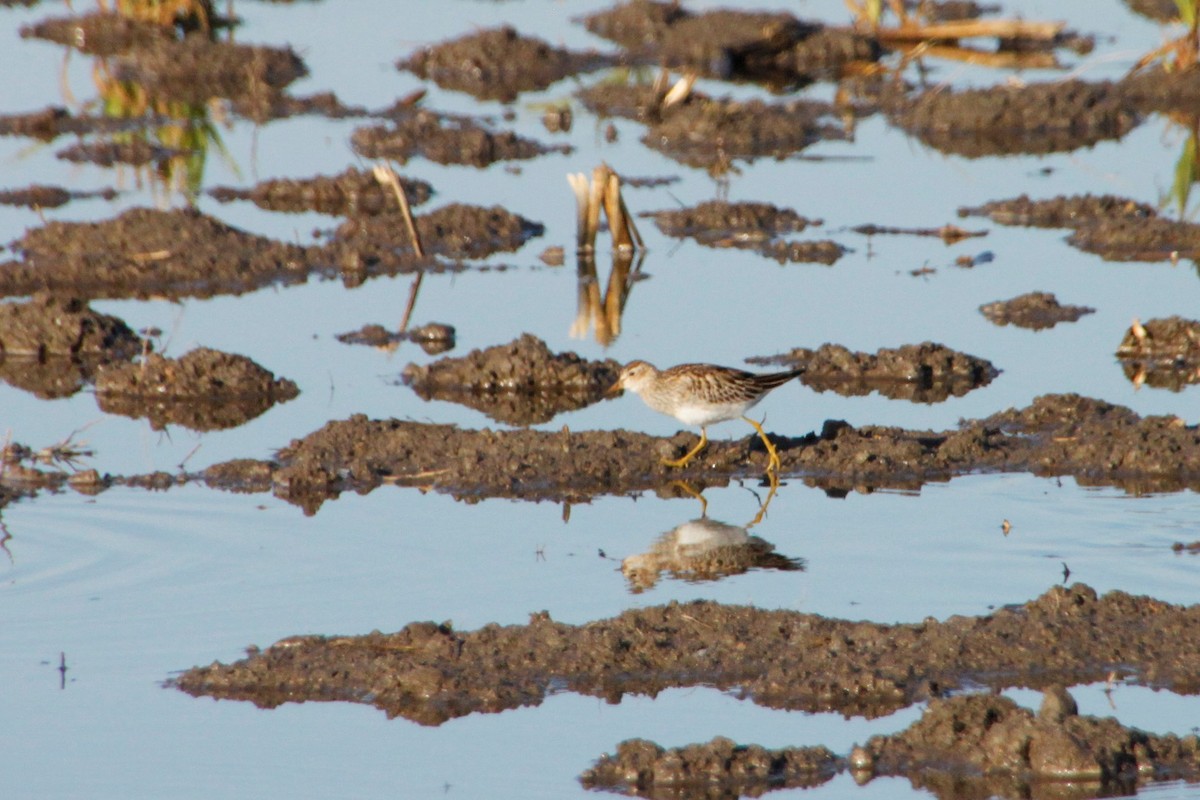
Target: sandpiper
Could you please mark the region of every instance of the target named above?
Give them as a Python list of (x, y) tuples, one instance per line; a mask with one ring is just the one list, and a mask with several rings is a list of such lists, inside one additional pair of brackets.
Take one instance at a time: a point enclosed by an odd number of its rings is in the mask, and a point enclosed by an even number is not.
[(663, 464), (674, 467), (685, 467), (707, 444), (706, 426), (740, 417), (756, 429), (769, 454), (768, 473), (774, 473), (782, 465), (777, 452), (759, 423), (746, 416), (745, 412), (758, 403), (767, 393), (802, 374), (805, 368), (766, 374), (757, 374), (737, 369), (707, 364), (684, 364), (661, 370), (644, 361), (636, 360), (625, 366), (611, 392), (626, 389), (635, 393), (652, 409), (674, 417), (682, 423), (701, 427), (701, 439), (695, 448), (677, 460), (664, 459)]

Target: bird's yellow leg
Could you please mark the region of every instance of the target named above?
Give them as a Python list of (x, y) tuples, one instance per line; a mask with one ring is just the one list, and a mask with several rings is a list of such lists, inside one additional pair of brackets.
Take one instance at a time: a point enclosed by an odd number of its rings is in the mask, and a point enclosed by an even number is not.
[(664, 459), (662, 463), (667, 466), (681, 468), (687, 465), (707, 444), (706, 428), (702, 427), (701, 430), (702, 433), (700, 441), (695, 448), (690, 451), (681, 458), (677, 460)]
[(768, 474), (778, 471), (781, 466), (781, 462), (776, 449), (767, 436), (761, 424), (746, 416), (742, 416), (743, 421), (744, 420), (755, 428), (769, 455), (769, 459), (767, 469)]
[(707, 517), (707, 502), (702, 493), (692, 488), (686, 481), (680, 480), (673, 480), (669, 485), (679, 487), (685, 493), (701, 502), (702, 506), (702, 510), (701, 517)]
[(776, 472), (769, 472), (767, 476), (769, 480), (769, 492), (765, 501), (761, 504), (758, 512), (754, 519), (745, 526), (747, 530), (760, 523), (765, 516), (768, 508), (772, 500), (775, 496), (780, 483)]

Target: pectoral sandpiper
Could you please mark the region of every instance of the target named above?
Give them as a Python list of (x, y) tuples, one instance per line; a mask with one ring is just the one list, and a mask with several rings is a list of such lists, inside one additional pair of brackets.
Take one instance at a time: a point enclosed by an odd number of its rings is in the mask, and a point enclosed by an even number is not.
[(740, 417), (755, 428), (769, 455), (767, 473), (775, 473), (781, 465), (777, 451), (768, 438), (761, 424), (746, 416), (745, 412), (755, 405), (769, 392), (803, 373), (803, 368), (768, 374), (757, 374), (737, 369), (707, 364), (684, 364), (661, 370), (644, 361), (636, 360), (625, 366), (611, 392), (626, 389), (639, 395), (650, 408), (673, 417), (684, 424), (701, 427), (701, 441), (680, 459), (663, 461), (667, 466), (684, 467), (707, 445), (707, 426)]

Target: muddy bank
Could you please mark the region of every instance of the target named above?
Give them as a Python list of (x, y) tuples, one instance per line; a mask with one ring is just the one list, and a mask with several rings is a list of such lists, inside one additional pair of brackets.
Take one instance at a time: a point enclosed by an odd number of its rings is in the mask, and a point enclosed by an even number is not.
[(653, 587), (664, 573), (671, 579), (696, 583), (717, 580), (755, 570), (804, 571), (805, 559), (789, 557), (777, 552), (773, 544), (759, 537), (750, 534), (747, 527), (732, 525), (703, 516), (678, 526), (658, 537), (647, 551), (629, 556), (622, 560), (621, 569), (632, 592), (639, 593)]
[(480, 31), (449, 41), (426, 47), (396, 64), (399, 69), (411, 71), (420, 78), (433, 80), (439, 87), (466, 92), (481, 100), (513, 101), (520, 92), (545, 88), (565, 77), (612, 64), (612, 60), (595, 52), (577, 53), (554, 47), (538, 38), (522, 36), (510, 26)]
[(1200, 224), (1163, 218), (1153, 207), (1125, 198), (1108, 195), (1060, 196), (1044, 200), (1033, 200), (1023, 195), (1013, 199), (990, 202), (981, 206), (959, 208), (959, 216), (975, 215), (986, 216), (1001, 224), (1070, 229), (1074, 232), (1066, 239), (1072, 246), (1111, 261), (1157, 261), (1200, 260)]
[(424, 352), (430, 355), (438, 355), (453, 349), (456, 343), (456, 332), (454, 327), (443, 323), (428, 323), (402, 332), (393, 332), (378, 324), (368, 324), (357, 330), (336, 335), (337, 340), (345, 344), (364, 345), (391, 350), (404, 341), (412, 341), (419, 345)]
[(728, 247), (751, 250), (781, 262), (810, 262), (833, 264), (846, 250), (832, 241), (793, 242), (780, 239), (785, 234), (802, 231), (809, 226), (822, 224), (821, 220), (810, 220), (789, 209), (781, 209), (769, 203), (709, 201), (690, 208), (647, 212), (639, 215), (652, 218), (663, 233), (674, 238), (693, 238), (703, 245), (716, 248)]
[(205, 297), (242, 294), (265, 286), (304, 283), (312, 275), (329, 278), (340, 277), (353, 286), (374, 275), (430, 270), (462, 269), (459, 262), (519, 248), (528, 238), (542, 234), (542, 225), (501, 209), (453, 204), (416, 216), (415, 223), (427, 258), (417, 259), (407, 227), (398, 213), (351, 219), (341, 226), (326, 246), (302, 246), (250, 234), (194, 210), (131, 209), (112, 219), (93, 223), (53, 222), (31, 230), (11, 246), (23, 259), (0, 263), (0, 296), (18, 296), (47, 291), (89, 298)]
[(333, 637), (296, 635), (231, 665), (217, 663), (188, 670), (173, 683), (189, 694), (250, 701), (267, 708), (288, 702), (343, 701), (367, 703), (423, 724), (435, 725), (457, 717), (541, 704), (551, 687), (619, 702), (625, 694), (653, 695), (670, 687), (713, 686), (773, 708), (876, 717), (968, 686), (1041, 688), (1105, 680), (1111, 670), (1124, 682), (1191, 694), (1200, 690), (1200, 606), (1183, 607), (1113, 591), (1099, 599), (1091, 588), (1079, 585), (1053, 588), (1037, 599), (984, 616), (896, 625), (841, 620), (784, 610), (773, 611), (701, 601), (631, 610), (612, 618), (577, 626), (554, 622), (544, 613), (532, 615), (529, 625), (489, 626), (468, 633), (428, 622), (411, 623), (396, 633)]
[(906, 777), (914, 787), (944, 798), (1073, 798), (1134, 794), (1138, 785), (1148, 780), (1195, 779), (1200, 776), (1200, 740), (1195, 736), (1156, 735), (1121, 725), (1116, 719), (1079, 716), (1074, 699), (1061, 686), (1047, 689), (1037, 715), (1007, 698), (980, 694), (933, 700), (918, 721), (897, 734), (876, 736), (843, 758), (822, 747), (787, 747), (770, 751), (756, 745), (740, 746), (724, 738), (667, 750), (652, 742), (634, 739), (620, 743), (614, 755), (605, 755), (581, 775), (583, 786), (651, 798), (753, 795), (776, 788), (815, 785), (848, 768), (860, 786), (877, 777)]
[(247, 357), (198, 347), (176, 360), (152, 353), (135, 362), (104, 365), (98, 371), (96, 382), (97, 401), (102, 411), (137, 418), (148, 417), (152, 428), (158, 430), (171, 423), (201, 431), (236, 427), (262, 414), (274, 404), (294, 399), (300, 393), (294, 381), (279, 378)]
[(942, 402), (952, 396), (958, 397), (989, 384), (1000, 372), (987, 360), (959, 352), (940, 344), (926, 342), (921, 344), (881, 349), (874, 354), (852, 351), (840, 345), (826, 344), (817, 349), (796, 348), (787, 353), (746, 359), (749, 363), (762, 365), (805, 366), (807, 371), (799, 378), (804, 384), (818, 391), (831, 391), (844, 396), (862, 396), (876, 391), (886, 397), (924, 403)]
[(462, 164), (481, 168), (502, 160), (527, 160), (549, 153), (570, 153), (573, 149), (567, 145), (545, 145), (507, 130), (495, 130), (472, 118), (439, 114), (421, 109), (415, 110), (405, 109), (390, 125), (368, 125), (356, 129), (349, 139), (355, 153), (366, 158), (395, 160), (403, 163), (412, 158), (422, 157), (439, 164)]
[(75, 199), (101, 198), (107, 200), (116, 199), (117, 192), (110, 188), (94, 191), (71, 191), (59, 186), (32, 185), (19, 189), (0, 190), (0, 205), (21, 206), (33, 209), (44, 209), (57, 208)]
[(686, 69), (711, 78), (759, 81), (782, 87), (807, 83), (819, 77), (832, 75), (836, 68), (854, 61), (875, 61), (881, 50), (876, 41), (848, 30), (827, 28), (820, 23), (800, 20), (786, 13), (766, 13), (716, 9), (697, 15), (676, 3), (634, 0), (591, 15), (582, 20), (590, 32), (620, 44), (629, 60), (652, 65)]
[(1149, 320), (1144, 324), (1136, 320), (1126, 333), (1116, 352), (1126, 376), (1135, 386), (1147, 385), (1177, 391), (1200, 382), (1200, 323), (1175, 316), (1169, 318)]
[[(399, 204), (391, 188), (380, 184), (371, 172), (351, 167), (336, 176), (318, 176), (307, 179), (278, 179), (262, 181), (251, 188), (217, 187), (208, 190), (208, 194), (224, 204), (236, 200), (248, 200), (264, 210), (288, 213), (311, 211), (336, 216), (349, 216), (400, 213)], [(400, 182), (409, 206), (415, 207), (427, 202), (433, 194), (432, 186), (428, 182), (410, 177), (401, 177)]]
[(1083, 316), (1095, 312), (1094, 308), (1085, 306), (1061, 305), (1054, 294), (1045, 292), (1030, 292), (1006, 301), (997, 301), (979, 306), (979, 311), (990, 321), (999, 326), (1011, 325), (1032, 330), (1041, 330), (1052, 328), (1059, 323), (1074, 322)]
[(733, 160), (752, 161), (761, 157), (786, 158), (821, 140), (844, 140), (849, 137), (840, 121), (838, 110), (828, 103), (806, 100), (795, 100), (784, 103), (768, 103), (755, 99), (740, 101), (724, 98), (714, 98), (694, 90), (678, 103), (663, 109), (661, 94), (651, 86), (598, 84), (579, 91), (578, 96), (585, 106), (598, 115), (627, 117), (648, 123), (648, 130), (641, 140), (644, 144), (685, 165), (722, 172), (727, 171)]
[(527, 425), (547, 422), (560, 413), (585, 407), (603, 399), (605, 392), (615, 384), (621, 366), (615, 360), (589, 361), (572, 352), (553, 354), (542, 340), (529, 333), (510, 343), (476, 350), (460, 358), (445, 358), (427, 365), (407, 364), (401, 378), (424, 400), (447, 400), (480, 410), (494, 420), (517, 425)]
[(953, 91), (940, 86), (916, 96), (895, 101), (888, 110), (888, 118), (894, 124), (938, 151), (974, 158), (1018, 153), (1035, 154), (1067, 152), (1105, 140), (1119, 138), (1140, 124), (1140, 115), (1132, 109), (1120, 87), (1109, 82), (1093, 83), (1077, 80)]
[[(627, 431), (468, 430), (452, 426), (393, 420), (374, 420), (359, 415), (333, 422), (282, 449), (270, 466), (275, 494), (313, 513), (344, 490), (365, 493), (385, 484), (439, 491), (470, 502), (491, 497), (576, 503), (601, 495), (626, 495), (658, 490), (677, 479), (688, 479), (700, 489), (762, 474), (768, 460), (760, 439), (754, 434), (733, 441), (714, 440), (685, 470), (662, 465), (663, 458), (678, 458), (697, 444), (697, 434), (683, 431), (665, 439)], [(982, 420), (964, 421), (958, 429), (938, 432), (869, 426), (854, 428), (840, 421), (826, 421), (820, 432), (792, 438), (771, 433), (782, 463), (781, 473), (834, 493), (889, 488), (917, 489), (925, 483), (983, 471), (1027, 472), (1044, 476), (1071, 475), (1083, 485), (1117, 486), (1134, 493), (1200, 488), (1200, 430), (1174, 417), (1140, 417), (1127, 408), (1074, 395), (1046, 395), (1024, 409), (1007, 411)]]

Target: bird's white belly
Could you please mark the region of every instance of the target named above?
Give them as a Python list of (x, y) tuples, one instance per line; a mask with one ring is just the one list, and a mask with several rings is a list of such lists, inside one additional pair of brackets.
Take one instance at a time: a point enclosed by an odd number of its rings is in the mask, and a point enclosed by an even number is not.
[(676, 409), (674, 414), (675, 418), (686, 425), (693, 426), (705, 426), (741, 417), (754, 403), (732, 403), (728, 404), (683, 404)]

